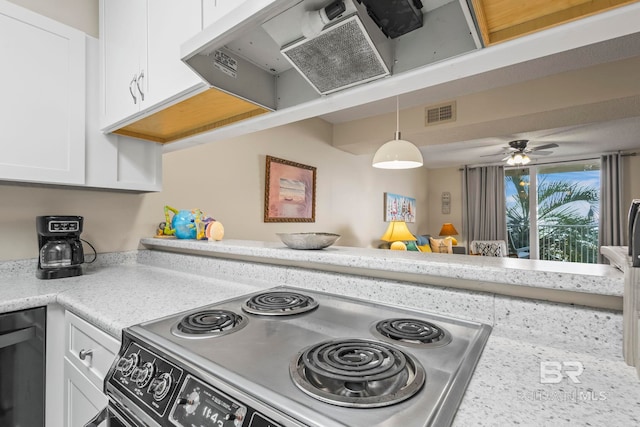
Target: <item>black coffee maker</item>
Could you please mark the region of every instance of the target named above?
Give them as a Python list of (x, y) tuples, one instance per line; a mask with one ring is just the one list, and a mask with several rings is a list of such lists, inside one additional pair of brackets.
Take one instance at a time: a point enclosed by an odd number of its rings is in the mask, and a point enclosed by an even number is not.
[(36, 275), (39, 279), (53, 279), (83, 275), (82, 264), (84, 260), (84, 254), (80, 236), (83, 225), (83, 216), (36, 216), (36, 222), (39, 250), (38, 264)]

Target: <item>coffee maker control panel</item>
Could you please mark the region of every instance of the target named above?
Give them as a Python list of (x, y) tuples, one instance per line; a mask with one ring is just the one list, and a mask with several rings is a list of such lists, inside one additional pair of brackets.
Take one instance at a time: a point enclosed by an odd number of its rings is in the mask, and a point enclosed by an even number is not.
[(80, 231), (80, 226), (79, 221), (50, 221), (48, 225), (49, 225), (49, 232), (56, 232), (63, 233), (76, 232)]

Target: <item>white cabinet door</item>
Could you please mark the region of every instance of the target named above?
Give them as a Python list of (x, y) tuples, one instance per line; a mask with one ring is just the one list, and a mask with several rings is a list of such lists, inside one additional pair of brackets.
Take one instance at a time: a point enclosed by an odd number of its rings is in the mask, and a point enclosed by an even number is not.
[(202, 80), (180, 60), (180, 47), (182, 43), (202, 30), (202, 0), (185, 0), (181, 1), (169, 0), (153, 0), (148, 2), (147, 19), (148, 34), (147, 51), (148, 74), (147, 79), (148, 91), (145, 103), (151, 106), (183, 93), (196, 85), (202, 84)]
[(248, 0), (203, 0), (203, 27), (210, 25), (232, 10), (243, 5), (241, 4)]
[(0, 70), (0, 127), (2, 135), (0, 139), (0, 180), (79, 184), (84, 183), (85, 67), (85, 35), (79, 31), (5, 1), (0, 0), (0, 56), (3, 64)]
[(108, 398), (96, 387), (71, 363), (65, 359), (64, 369), (65, 387), (64, 393), (65, 397), (64, 420), (64, 426), (83, 426), (90, 420), (108, 404)]
[(92, 37), (87, 36), (87, 89), (86, 112), (87, 116), (86, 125), (86, 167), (85, 186), (91, 187), (143, 191), (160, 191), (162, 187), (162, 145), (153, 142), (140, 140), (112, 134), (105, 134), (100, 131), (99, 122), (100, 108), (99, 77), (99, 57), (98, 40)]
[(102, 68), (104, 75), (102, 79), (103, 85), (102, 91), (104, 99), (103, 123), (108, 124), (117, 122), (139, 111), (144, 102), (143, 98), (146, 91), (147, 78), (146, 55), (147, 32), (146, 21), (146, 0), (101, 0), (100, 5), (100, 35), (103, 61)]

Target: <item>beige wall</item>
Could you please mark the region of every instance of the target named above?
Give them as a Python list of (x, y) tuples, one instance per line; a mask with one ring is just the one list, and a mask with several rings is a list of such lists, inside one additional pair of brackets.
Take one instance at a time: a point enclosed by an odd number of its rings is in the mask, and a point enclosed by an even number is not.
[(9, 0), (11, 2), (33, 11), (80, 30), (94, 37), (98, 37), (99, 30), (98, 19), (98, 0)]
[[(462, 214), (462, 173), (459, 167), (435, 169), (428, 170), (428, 203), (429, 209), (428, 233), (437, 237), (443, 223), (451, 222), (460, 234), (457, 237), (459, 245), (463, 245), (462, 237), (463, 233)], [(451, 194), (450, 209), (450, 214), (442, 214), (442, 192), (448, 192)]]
[[(200, 208), (225, 225), (225, 239), (240, 239), (277, 241), (276, 232), (303, 231), (323, 231), (341, 234), (340, 245), (363, 246), (377, 245), (386, 227), (383, 218), (383, 192), (392, 192), (417, 198), (417, 223), (408, 225), (413, 232), (427, 232), (427, 170), (423, 168), (403, 171), (378, 170), (371, 167), (371, 156), (355, 156), (330, 146), (331, 126), (318, 118), (301, 122), (226, 141), (222, 141), (164, 155), (164, 189), (161, 193), (144, 194), (0, 184), (1, 215), (0, 224), (0, 260), (32, 258), (38, 256), (34, 220), (36, 215), (59, 214), (83, 215), (85, 219), (83, 238), (93, 243), (99, 253), (137, 249), (139, 238), (153, 236), (157, 224), (163, 220), (163, 206), (167, 204), (184, 209)], [(316, 223), (263, 223), (265, 160), (266, 154), (317, 167)]]

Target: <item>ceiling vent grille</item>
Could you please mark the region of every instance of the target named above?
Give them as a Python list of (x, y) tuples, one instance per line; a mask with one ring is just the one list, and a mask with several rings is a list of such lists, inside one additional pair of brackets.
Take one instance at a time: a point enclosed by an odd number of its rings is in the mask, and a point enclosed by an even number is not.
[(456, 121), (456, 103), (457, 102), (453, 101), (448, 103), (436, 106), (426, 107), (425, 110), (425, 126), (428, 126)]

